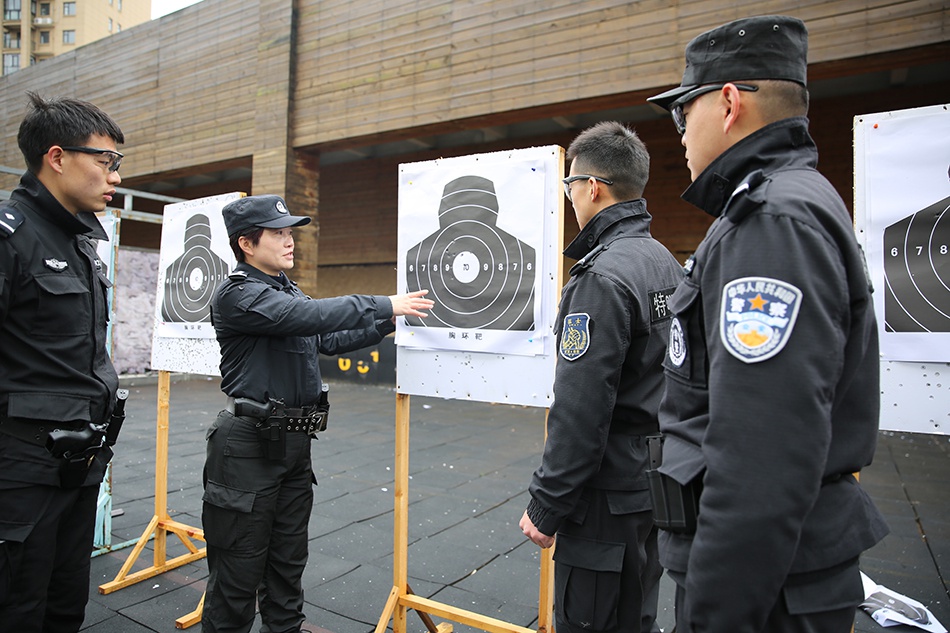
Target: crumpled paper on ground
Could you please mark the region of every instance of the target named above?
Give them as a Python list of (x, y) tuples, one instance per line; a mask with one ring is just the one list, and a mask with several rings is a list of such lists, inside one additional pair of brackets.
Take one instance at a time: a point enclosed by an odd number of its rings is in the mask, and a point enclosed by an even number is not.
[(883, 627), (887, 627), (899, 625), (910, 625), (932, 633), (947, 633), (947, 629), (939, 623), (929, 610), (924, 605), (917, 601), (877, 584), (862, 572), (861, 577), (864, 585), (865, 601), (859, 606), (864, 610), (879, 624)]

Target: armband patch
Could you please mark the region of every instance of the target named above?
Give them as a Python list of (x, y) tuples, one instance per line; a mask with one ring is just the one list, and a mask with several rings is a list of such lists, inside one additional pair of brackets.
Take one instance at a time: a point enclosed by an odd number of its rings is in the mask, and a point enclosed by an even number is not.
[(585, 313), (575, 313), (565, 316), (560, 346), (560, 354), (565, 360), (572, 361), (581, 357), (588, 349), (590, 344), (589, 315)]
[(25, 217), (19, 212), (12, 208), (5, 208), (0, 213), (0, 237), (10, 237), (25, 220)]
[(786, 282), (766, 277), (747, 277), (732, 281), (724, 286), (721, 301), (720, 335), (726, 350), (742, 362), (753, 363), (764, 361), (776, 355), (784, 348), (790, 337), (799, 311), (803, 295), (800, 289)]

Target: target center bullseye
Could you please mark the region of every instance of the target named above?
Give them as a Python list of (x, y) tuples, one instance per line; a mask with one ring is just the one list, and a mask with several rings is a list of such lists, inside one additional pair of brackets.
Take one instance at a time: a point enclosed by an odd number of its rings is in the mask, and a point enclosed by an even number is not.
[(189, 277), (189, 285), (191, 289), (195, 291), (199, 290), (202, 286), (204, 281), (204, 273), (198, 268), (194, 268)]
[(469, 251), (466, 251), (459, 254), (452, 263), (453, 275), (459, 282), (467, 284), (475, 280), (479, 272), (479, 259), (475, 254)]

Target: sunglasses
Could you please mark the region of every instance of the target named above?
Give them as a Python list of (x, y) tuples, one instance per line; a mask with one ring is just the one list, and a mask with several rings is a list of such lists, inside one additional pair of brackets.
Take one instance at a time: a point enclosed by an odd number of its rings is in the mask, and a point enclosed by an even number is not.
[[(683, 106), (704, 94), (719, 90), (724, 87), (727, 83), (721, 83), (702, 86), (696, 88), (686, 93), (669, 105), (669, 107), (675, 127), (681, 136), (686, 132), (686, 118), (683, 110)], [(758, 86), (744, 84), (732, 83), (741, 91), (747, 91), (754, 92), (758, 90)]]

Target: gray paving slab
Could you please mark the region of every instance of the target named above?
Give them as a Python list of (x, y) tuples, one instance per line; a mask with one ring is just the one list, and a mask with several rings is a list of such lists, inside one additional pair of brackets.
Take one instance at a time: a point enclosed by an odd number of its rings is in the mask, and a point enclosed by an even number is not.
[[(531, 627), (537, 616), (536, 602), (540, 557), (538, 548), (523, 539), (517, 525), (529, 498), (525, 490), (542, 451), (543, 410), (503, 405), (411, 397), (409, 512), (410, 546), (409, 583), (419, 595)], [(331, 386), (333, 409), (329, 431), (314, 445), (315, 504), (310, 523), (310, 560), (304, 576), (307, 626), (320, 633), (369, 633), (376, 625), (392, 584), (394, 421), (395, 393), (390, 387), (339, 382)], [(862, 569), (877, 582), (923, 602), (944, 625), (950, 625), (950, 600), (945, 580), (950, 574), (950, 485), (950, 441), (943, 436), (882, 432), (874, 463), (861, 474), (862, 483), (885, 514), (893, 532), (862, 558)], [(206, 561), (199, 561), (105, 596), (97, 594), (97, 585), (111, 580), (132, 551), (128, 548), (93, 558), (91, 599), (83, 632), (132, 633), (175, 630), (174, 619), (196, 607), (207, 576)], [(216, 380), (177, 376), (171, 387), (168, 500), (172, 517), (200, 528), (204, 434), (224, 400)], [(116, 451), (113, 473), (114, 507), (123, 513), (113, 518), (113, 543), (137, 540), (154, 513), (156, 388), (153, 380), (134, 385), (126, 425)], [(660, 623), (668, 632), (672, 625), (673, 584), (665, 577), (661, 584)], [(855, 622), (857, 633), (885, 631), (862, 612)], [(148, 543), (134, 569), (152, 564), (153, 543)], [(169, 557), (184, 550), (176, 537), (169, 535)], [(416, 615), (409, 613), (410, 630), (424, 630)], [(910, 633), (911, 627), (893, 627), (889, 633)], [(457, 633), (475, 630), (455, 624)]]

